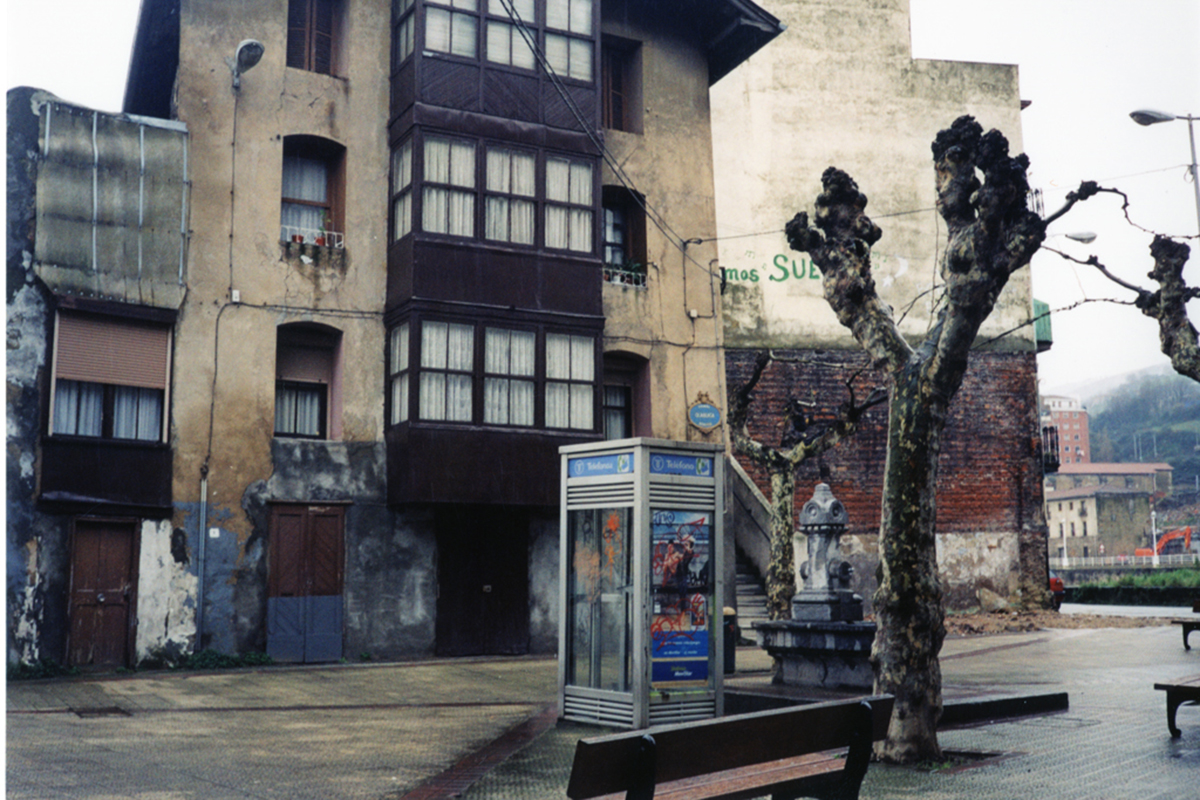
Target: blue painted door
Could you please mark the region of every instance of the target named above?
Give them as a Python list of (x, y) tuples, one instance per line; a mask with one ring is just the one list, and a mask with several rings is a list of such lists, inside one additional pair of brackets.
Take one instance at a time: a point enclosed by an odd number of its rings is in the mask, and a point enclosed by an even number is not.
[(278, 661), (314, 663), (340, 660), (342, 656), (343, 619), (343, 548), (344, 512), (341, 506), (315, 506), (279, 505), (272, 508), (267, 615), (267, 653)]

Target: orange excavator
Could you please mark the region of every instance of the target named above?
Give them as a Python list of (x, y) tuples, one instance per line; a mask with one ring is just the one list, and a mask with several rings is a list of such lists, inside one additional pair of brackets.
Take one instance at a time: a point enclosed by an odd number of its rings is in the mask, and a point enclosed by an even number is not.
[(1191, 550), (1192, 531), (1191, 526), (1183, 527), (1158, 536), (1156, 548), (1136, 548), (1134, 556), (1150, 556), (1159, 555), (1183, 554)]

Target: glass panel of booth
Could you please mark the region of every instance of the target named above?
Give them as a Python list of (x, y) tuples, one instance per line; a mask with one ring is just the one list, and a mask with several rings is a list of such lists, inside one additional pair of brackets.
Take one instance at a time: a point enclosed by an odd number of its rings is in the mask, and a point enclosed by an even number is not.
[(712, 573), (712, 511), (652, 509), (651, 544), (651, 586), (653, 598), (651, 629), (651, 685), (656, 690), (711, 687), (711, 678), (709, 670), (712, 629), (713, 578)]
[(569, 626), (570, 645), (567, 668), (567, 684), (613, 691), (630, 691), (631, 655), (630, 642), (632, 595), (629, 540), (632, 508), (619, 508), (571, 510), (568, 519), (571, 553)]

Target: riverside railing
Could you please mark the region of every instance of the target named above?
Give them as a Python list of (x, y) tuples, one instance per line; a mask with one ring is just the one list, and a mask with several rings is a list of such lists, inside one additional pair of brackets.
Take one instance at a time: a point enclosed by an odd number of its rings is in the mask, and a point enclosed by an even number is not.
[(1154, 556), (1108, 556), (1067, 558), (1065, 565), (1063, 559), (1059, 557), (1051, 558), (1051, 568), (1072, 569), (1094, 567), (1138, 567), (1178, 568), (1200, 564), (1200, 553), (1185, 553), (1158, 556), (1156, 565)]

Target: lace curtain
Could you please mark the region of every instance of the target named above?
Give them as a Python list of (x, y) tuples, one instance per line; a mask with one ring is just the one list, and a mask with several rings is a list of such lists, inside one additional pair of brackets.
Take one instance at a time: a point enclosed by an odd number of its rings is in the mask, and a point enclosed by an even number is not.
[[(474, 347), (473, 326), (438, 322), (423, 322), (422, 329), (421, 375), (419, 403), (421, 419), (470, 422), (472, 418), (472, 376)], [(468, 373), (455, 374), (451, 370)]]
[(392, 158), (393, 228), (393, 239), (397, 240), (411, 232), (412, 220), (412, 195), (409, 189), (412, 182), (412, 144), (411, 140), (404, 143), (393, 151)]
[[(546, 164), (546, 229), (545, 234), (547, 247), (586, 252), (592, 251), (592, 169), (590, 164), (569, 161), (564, 159), (548, 158)], [(587, 208), (569, 208), (556, 203), (569, 203)]]
[(527, 332), (488, 328), (485, 333), (485, 372), (489, 374), (484, 384), (484, 422), (492, 424), (504, 424), (532, 426), (534, 422), (534, 402), (535, 390), (533, 381), (496, 377), (491, 375), (501, 375), (533, 377), (535, 368), (536, 336), (531, 332)]
[[(487, 239), (531, 245), (534, 241), (535, 204), (533, 200), (523, 200), (513, 197), (487, 196), (485, 208), (485, 235)], [(535, 194), (535, 157), (531, 154), (511, 151), (503, 149), (489, 149), (487, 155), (487, 191), (533, 198)]]
[(515, 25), (493, 21), (489, 21), (487, 28), (487, 57), (488, 61), (526, 69), (533, 69), (536, 65), (535, 57), (527, 42)]
[(120, 439), (133, 439), (147, 441), (155, 441), (161, 439), (162, 409), (161, 394), (160, 390), (133, 387), (117, 386), (114, 391), (113, 437)]
[[(104, 436), (105, 385), (97, 383), (59, 379), (56, 383), (53, 422), (53, 432), (57, 434), (99, 437)], [(110, 386), (113, 394), (112, 424), (111, 438), (147, 441), (160, 441), (162, 434), (162, 417), (163, 395), (161, 390), (127, 386)]]
[(103, 412), (103, 386), (99, 384), (69, 380), (58, 380), (55, 386), (55, 402), (53, 426), (53, 433), (60, 434), (98, 437), (102, 434)]
[(427, 185), (431, 183), (474, 188), (475, 184), (475, 150), (473, 144), (435, 137), (425, 139), (425, 180), (427, 184), (423, 194), (423, 226), (426, 231), (470, 237), (474, 234), (474, 193)]
[[(452, 12), (444, 9), (428, 8), (426, 14), (425, 47), (429, 50), (472, 58), (477, 56), (477, 41), (478, 19), (472, 15)], [(455, 0), (454, 7), (475, 9), (475, 1)]]
[(593, 0), (547, 0), (546, 6), (547, 26), (555, 29), (564, 30), (583, 35), (590, 35), (592, 30), (592, 20)]
[(593, 55), (593, 42), (589, 39), (582, 39), (547, 33), (545, 39), (545, 57), (554, 72), (562, 77), (568, 77), (583, 81), (592, 81), (593, 77), (592, 59)]
[(324, 387), (277, 386), (275, 414), (275, 434), (317, 437), (322, 436), (321, 402), (324, 392)]
[[(328, 185), (326, 163), (320, 160), (289, 156), (285, 156), (283, 162), (281, 223), (287, 235), (289, 229), (314, 232), (324, 228)], [(308, 201), (319, 205), (292, 202), (288, 200)]]
[(397, 424), (408, 420), (409, 375), (407, 371), (409, 367), (409, 325), (405, 323), (392, 330), (389, 339), (389, 371), (391, 375), (391, 411), (390, 418), (391, 424)]
[(593, 426), (593, 416), (594, 344), (592, 338), (557, 334), (546, 334), (546, 427), (571, 428), (590, 430)]

